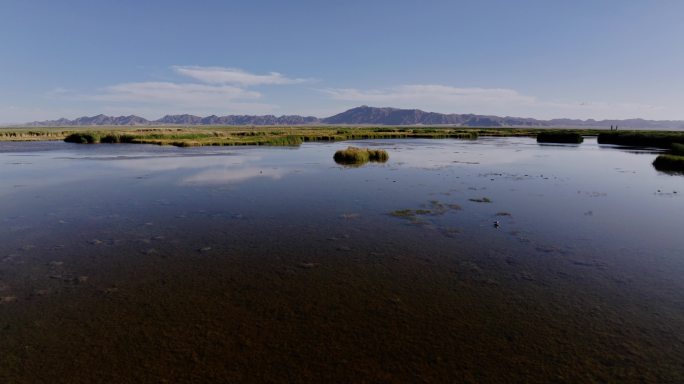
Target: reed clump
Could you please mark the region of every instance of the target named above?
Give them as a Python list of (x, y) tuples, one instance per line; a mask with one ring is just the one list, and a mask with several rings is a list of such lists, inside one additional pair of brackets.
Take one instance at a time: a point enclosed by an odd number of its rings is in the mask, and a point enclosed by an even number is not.
[(135, 137), (131, 135), (114, 133), (106, 134), (100, 137), (100, 143), (135, 143)]
[(70, 143), (89, 144), (93, 144), (100, 143), (100, 139), (101, 139), (99, 134), (94, 132), (75, 132), (65, 137), (64, 141)]
[(654, 160), (653, 164), (656, 169), (662, 171), (669, 171), (673, 172), (684, 173), (684, 156), (679, 155), (667, 154), (661, 154)]
[(335, 162), (342, 164), (363, 164), (369, 162), (377, 162), (384, 163), (389, 159), (389, 155), (385, 150), (379, 149), (362, 148), (349, 146), (348, 148), (336, 151), (334, 157)]
[(575, 132), (559, 131), (551, 131), (547, 132), (539, 132), (537, 135), (537, 142), (544, 143), (564, 143), (579, 144), (584, 141), (583, 136), (579, 133)]
[(654, 160), (653, 165), (657, 170), (669, 172), (684, 173), (684, 144), (672, 143), (669, 153), (661, 154)]

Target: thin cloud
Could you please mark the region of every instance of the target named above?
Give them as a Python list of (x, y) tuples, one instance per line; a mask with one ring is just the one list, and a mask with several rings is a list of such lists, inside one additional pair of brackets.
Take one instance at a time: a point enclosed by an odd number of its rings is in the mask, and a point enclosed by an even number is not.
[(249, 86), (294, 84), (309, 81), (305, 79), (289, 78), (277, 72), (261, 75), (234, 68), (189, 66), (171, 66), (174, 72), (187, 78), (184, 82), (163, 81), (131, 82), (108, 86), (93, 94), (78, 94), (62, 88), (53, 89), (44, 95), (49, 98), (64, 100), (68, 99), (102, 103), (107, 103), (99, 109), (117, 109), (123, 106), (130, 108), (147, 110), (165, 110), (168, 114), (180, 110), (191, 113), (263, 113), (279, 109), (277, 105), (253, 102), (264, 98), (262, 93), (249, 89)]
[(252, 167), (244, 167), (239, 169), (233, 168), (215, 169), (204, 171), (192, 176), (186, 178), (181, 181), (182, 184), (218, 185), (225, 184), (232, 184), (246, 181), (257, 178), (268, 178), (276, 180), (281, 178), (290, 171), (283, 169), (267, 169)]
[(311, 80), (310, 79), (294, 78), (289, 78), (277, 72), (272, 72), (263, 75), (255, 74), (236, 68), (218, 67), (184, 66), (173, 66), (172, 69), (177, 73), (184, 76), (189, 77), (204, 83), (213, 84), (234, 84), (244, 86), (269, 85), (279, 85), (303, 83)]
[(412, 85), (403, 85), (381, 89), (330, 88), (321, 90), (335, 100), (357, 103), (368, 103), (388, 105), (404, 108), (418, 108), (449, 113), (473, 113), (508, 116), (527, 116), (545, 119), (562, 117), (603, 119), (608, 118), (623, 118), (636, 115), (653, 116), (664, 108), (658, 106), (635, 103), (584, 102), (559, 100), (541, 100), (536, 97), (523, 94), (513, 89), (501, 88), (464, 88), (432, 84), (416, 84)]
[(258, 92), (245, 90), (241, 88), (228, 85), (213, 85), (189, 83), (154, 82), (141, 82), (137, 83), (127, 83), (115, 85), (104, 88), (103, 93), (87, 97), (91, 100), (100, 101), (123, 102), (161, 103), (177, 106), (187, 106), (220, 107), (231, 101), (248, 99), (249, 100), (259, 99), (262, 95)]
[(536, 98), (523, 95), (514, 90), (499, 88), (462, 88), (434, 84), (430, 85), (405, 85), (384, 89), (367, 90), (330, 88), (323, 90), (334, 99), (339, 100), (362, 102), (366, 101), (375, 102), (394, 102), (398, 101), (413, 102), (418, 101), (422, 103), (428, 102), (449, 103), (458, 103), (479, 101), (496, 102), (532, 103)]

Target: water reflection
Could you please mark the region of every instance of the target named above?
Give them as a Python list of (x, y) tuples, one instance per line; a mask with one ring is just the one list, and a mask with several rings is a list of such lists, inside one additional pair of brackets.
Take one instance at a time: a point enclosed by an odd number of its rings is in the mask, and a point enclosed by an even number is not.
[(273, 180), (279, 179), (291, 171), (275, 168), (262, 168), (249, 166), (240, 167), (204, 170), (181, 180), (181, 184), (214, 185), (238, 183), (257, 178), (269, 178)]
[[(144, 381), (151, 370), (173, 382), (180, 372), (196, 372), (199, 382), (226, 376), (238, 382), (257, 371), (265, 381), (276, 381), (286, 366), (295, 381), (329, 381), (325, 373), (352, 381), (410, 381), (420, 371), (436, 382), (454, 382), (454, 372), (493, 383), (513, 376), (549, 383), (561, 377), (573, 382), (624, 381), (678, 382), (684, 355), (682, 304), (684, 300), (684, 242), (681, 237), (684, 190), (680, 179), (659, 173), (650, 166), (656, 154), (631, 152), (599, 146), (591, 138), (579, 146), (540, 146), (529, 138), (485, 138), (475, 141), (443, 140), (373, 140), (349, 143), (307, 143), (298, 148), (178, 148), (132, 145), (79, 146), (61, 143), (0, 146), (0, 333), (0, 376), (9, 371), (18, 382), (45, 382), (49, 371), (82, 382), (92, 381), (94, 370), (114, 381)], [(333, 152), (350, 144), (388, 149), (390, 161), (354, 169), (339, 166), (332, 159)], [(17, 361), (35, 369), (18, 370)]]

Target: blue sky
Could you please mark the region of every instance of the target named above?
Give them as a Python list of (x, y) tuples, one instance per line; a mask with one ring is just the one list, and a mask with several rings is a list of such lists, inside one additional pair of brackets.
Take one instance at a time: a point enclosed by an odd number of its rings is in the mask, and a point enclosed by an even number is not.
[(5, 123), (99, 114), (125, 115), (135, 114), (154, 119), (166, 114), (299, 114), (326, 116), (357, 105), (390, 106), (454, 113), (470, 113), (536, 117), (684, 119), (684, 2), (676, 0), (470, 1), (349, 0), (342, 2), (306, 1), (203, 1), (3, 0), (0, 6), (0, 123)]

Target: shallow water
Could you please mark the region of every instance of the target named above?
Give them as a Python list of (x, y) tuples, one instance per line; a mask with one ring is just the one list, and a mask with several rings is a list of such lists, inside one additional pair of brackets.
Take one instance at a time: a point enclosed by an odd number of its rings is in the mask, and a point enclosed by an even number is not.
[[(0, 144), (0, 382), (329, 382), (684, 382), (684, 177), (658, 173), (651, 165), (656, 153), (598, 145), (591, 139), (580, 145), (540, 145), (528, 138), (482, 138), (478, 140), (373, 140), (351, 143), (356, 146), (378, 146), (390, 152), (390, 162), (354, 168), (334, 164), (332, 154), (349, 143), (308, 143), (298, 148), (182, 148), (136, 145), (81, 145), (53, 142)], [(401, 217), (390, 213), (403, 210), (430, 210), (430, 214)]]

